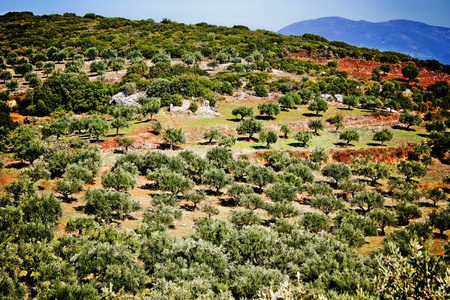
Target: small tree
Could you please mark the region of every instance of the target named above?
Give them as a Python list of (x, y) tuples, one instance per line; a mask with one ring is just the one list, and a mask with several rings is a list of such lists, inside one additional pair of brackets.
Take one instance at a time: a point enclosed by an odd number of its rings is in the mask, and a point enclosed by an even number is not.
[(299, 211), (295, 207), (292, 202), (286, 201), (282, 201), (284, 202), (277, 202), (267, 207), (267, 210), (270, 216), (274, 218), (281, 218), (281, 219), (294, 217), (299, 215)]
[(205, 171), (202, 176), (202, 182), (207, 185), (209, 185), (214, 188), (216, 189), (216, 194), (219, 194), (220, 189), (224, 187), (233, 181), (232, 177), (230, 175), (226, 174), (224, 170), (222, 169), (212, 168)]
[(328, 122), (336, 127), (336, 134), (340, 128), (344, 127), (343, 119), (344, 119), (342, 115), (340, 114), (337, 115), (327, 120)]
[(245, 134), (245, 133), (249, 134), (248, 140), (250, 140), (254, 134), (261, 131), (262, 127), (262, 122), (258, 121), (253, 118), (249, 119), (245, 119), (241, 121), (239, 125), (236, 129), (239, 134)]
[(43, 73), (47, 75), (47, 77), (54, 72), (55, 68), (55, 64), (52, 62), (46, 62), (43, 67)]
[(380, 66), (380, 70), (383, 72), (383, 76), (387, 76), (387, 72), (388, 74), (391, 70), (391, 65), (389, 64), (384, 64)]
[(351, 171), (350, 167), (346, 164), (342, 163), (332, 163), (323, 167), (321, 171), (323, 176), (329, 177), (333, 179), (337, 185), (340, 181), (341, 181), (349, 179), (351, 176)]
[(345, 130), (340, 134), (339, 139), (344, 140), (347, 142), (346, 145), (349, 145), (351, 141), (359, 141), (360, 137), (358, 131), (355, 129), (348, 129), (346, 130)]
[(387, 129), (386, 129), (379, 131), (374, 134), (373, 140), (381, 142), (381, 145), (384, 145), (384, 142), (389, 141), (390, 141), (393, 139), (393, 135), (392, 132)]
[(429, 215), (429, 219), (432, 226), (438, 229), (440, 233), (441, 237), (444, 237), (443, 232), (450, 229), (450, 208), (446, 209), (438, 212), (435, 210), (431, 213)]
[(220, 212), (218, 208), (213, 205), (205, 204), (201, 209), (203, 212), (207, 214), (210, 219), (212, 215), (218, 215)]
[(301, 143), (303, 147), (306, 147), (308, 142), (312, 139), (312, 133), (308, 131), (300, 131), (296, 134), (295, 134), (294, 138)]
[(243, 183), (237, 183), (235, 182), (233, 183), (227, 187), (227, 192), (233, 202), (237, 205), (240, 203), (240, 199), (245, 195), (253, 193), (253, 189), (248, 185)]
[(318, 213), (306, 213), (302, 218), (300, 222), (301, 225), (307, 230), (315, 233), (319, 233), (321, 231), (328, 231), (330, 227), (329, 222), (329, 216)]
[(427, 173), (427, 169), (419, 162), (402, 160), (397, 166), (398, 169), (400, 173), (406, 176), (406, 180), (408, 181), (412, 179), (414, 177), (420, 178), (424, 177)]
[(267, 184), (275, 182), (276, 178), (276, 173), (269, 167), (260, 166), (256, 165), (251, 165), (247, 167), (245, 171), (247, 175), (247, 181), (255, 185), (261, 190)]
[(142, 106), (141, 111), (144, 116), (149, 115), (151, 116), (151, 119), (149, 120), (153, 121), (154, 116), (160, 111), (161, 106), (161, 102), (159, 99), (155, 98), (151, 98), (150, 101), (147, 102)]
[(292, 201), (296, 199), (297, 187), (289, 185), (289, 184), (282, 182), (278, 182), (267, 188), (265, 192), (268, 197), (272, 200), (276, 202), (280, 202), (285, 200), (288, 201)]
[(153, 132), (158, 135), (163, 131), (163, 126), (161, 122), (159, 121), (157, 121), (153, 123), (151, 127), (152, 127)]
[(318, 134), (317, 130), (321, 130), (323, 129), (323, 125), (322, 120), (318, 119), (312, 119), (308, 124), (308, 126), (309, 128), (314, 130), (314, 134), (317, 135), (319, 135)]
[(206, 130), (204, 133), (203, 138), (208, 139), (208, 144), (211, 145), (213, 140), (219, 140), (224, 134), (218, 129), (214, 127), (210, 127), (212, 128)]
[(127, 119), (124, 117), (120, 116), (116, 118), (111, 122), (111, 126), (116, 129), (116, 136), (118, 136), (120, 127), (121, 128), (127, 128), (129, 127), (129, 123)]
[(294, 100), (290, 95), (286, 95), (278, 98), (278, 102), (283, 109), (285, 110), (289, 109), (293, 109), (295, 104)]
[(334, 195), (316, 195), (311, 201), (311, 206), (322, 211), (327, 215), (332, 212), (334, 212), (342, 208), (343, 208), (342, 200), (338, 198)]
[(124, 147), (125, 147), (125, 151), (128, 151), (128, 148), (134, 145), (134, 140), (128, 137), (121, 137), (123, 138), (119, 138), (118, 141), (119, 146)]
[(165, 129), (165, 132), (163, 136), (164, 141), (168, 143), (170, 146), (170, 150), (172, 150), (174, 145), (182, 144), (186, 142), (186, 138), (183, 129), (181, 128), (170, 127), (170, 128)]
[(443, 201), (447, 200), (447, 197), (443, 190), (440, 188), (439, 188), (436, 187), (432, 189), (427, 191), (427, 197), (433, 202), (433, 206), (436, 207), (437, 205), (435, 204), (439, 201)]
[(376, 192), (370, 191), (362, 191), (357, 193), (351, 198), (350, 202), (353, 206), (355, 205), (359, 207), (366, 213), (370, 211), (374, 208), (379, 208), (383, 207), (385, 199), (382, 195)]
[(343, 104), (348, 105), (348, 110), (352, 109), (350, 108), (358, 106), (359, 102), (359, 97), (354, 95), (350, 95), (348, 96), (344, 96), (343, 99)]
[(232, 115), (235, 116), (240, 116), (241, 120), (241, 121), (246, 117), (252, 117), (254, 113), (253, 110), (253, 108), (244, 106), (239, 106), (241, 107), (237, 107), (232, 110)]
[(97, 57), (99, 53), (97, 49), (95, 47), (91, 47), (87, 49), (84, 53), (84, 54), (88, 59), (89, 60), (93, 60)]
[(327, 162), (329, 158), (328, 153), (322, 148), (316, 148), (310, 153), (310, 157), (309, 158), (314, 162), (319, 164), (322, 162)]
[(118, 191), (126, 191), (135, 187), (137, 182), (137, 167), (134, 172), (130, 172), (122, 167), (120, 166), (113, 171), (105, 173), (102, 177), (102, 186), (105, 188), (112, 188)]
[(377, 162), (375, 163), (371, 162), (367, 162), (367, 163), (360, 165), (357, 166), (355, 170), (356, 174), (364, 176), (370, 179), (373, 186), (375, 183), (376, 185), (376, 181), (380, 179), (385, 179), (389, 177), (390, 175), (390, 167), (386, 164)]
[(243, 228), (241, 227), (246, 226), (256, 225), (260, 224), (262, 221), (261, 217), (253, 210), (246, 209), (244, 210), (233, 210), (230, 215), (230, 222), (239, 228)]
[(270, 149), (270, 144), (272, 144), (276, 143), (278, 139), (278, 135), (275, 131), (269, 130), (268, 132), (265, 131), (261, 131), (259, 136), (259, 140), (264, 143), (266, 143), (266, 149)]
[(416, 204), (408, 203), (402, 203), (396, 207), (397, 217), (397, 218), (399, 225), (408, 225), (410, 219), (420, 218), (422, 215), (422, 213), (420, 209)]
[(320, 112), (324, 112), (328, 110), (328, 102), (321, 98), (316, 98), (313, 102), (312, 101), (308, 107), (308, 110), (315, 111), (316, 115), (317, 117), (319, 113)]
[(421, 125), (423, 121), (421, 117), (419, 115), (415, 115), (406, 111), (400, 115), (399, 122), (407, 125), (406, 129), (408, 130), (411, 126), (419, 126)]
[(185, 198), (188, 201), (192, 202), (194, 206), (194, 210), (197, 210), (197, 205), (201, 203), (204, 199), (205, 201), (206, 194), (202, 191), (191, 191), (188, 193), (186, 193)]
[(6, 82), (7, 81), (12, 79), (13, 77), (13, 75), (11, 71), (5, 70), (0, 73), (0, 79), (3, 80), (4, 85)]
[(273, 118), (274, 115), (278, 115), (280, 112), (280, 108), (278, 104), (272, 103), (264, 103), (259, 105), (258, 104), (258, 108), (260, 115), (266, 115), (271, 118)]
[(285, 125), (282, 125), (280, 129), (283, 134), (285, 139), (287, 139), (289, 134), (290, 133), (292, 132), (291, 127), (289, 125), (283, 124)]
[(77, 193), (83, 190), (83, 181), (79, 179), (70, 179), (64, 178), (59, 180), (58, 179), (55, 190), (62, 195), (66, 199), (64, 200), (68, 201), (71, 194)]
[(155, 180), (159, 188), (163, 191), (169, 191), (175, 196), (180, 192), (184, 193), (190, 190), (194, 187), (194, 183), (191, 179), (187, 178), (180, 174), (169, 170), (167, 168), (163, 168), (157, 170), (153, 172), (147, 172), (147, 178), (151, 180)]
[(420, 73), (418, 68), (412, 65), (408, 65), (403, 67), (401, 72), (404, 77), (408, 78), (409, 81), (412, 81), (418, 77)]
[(397, 221), (396, 215), (395, 212), (383, 207), (379, 207), (374, 209), (369, 212), (367, 216), (376, 221), (378, 224), (381, 231), (381, 235), (384, 236), (385, 234), (385, 227), (388, 226), (395, 226)]

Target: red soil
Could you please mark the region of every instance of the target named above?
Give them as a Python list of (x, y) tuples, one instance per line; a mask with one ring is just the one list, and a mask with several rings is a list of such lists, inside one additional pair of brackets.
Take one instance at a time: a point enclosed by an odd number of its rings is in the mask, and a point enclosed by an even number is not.
[[(367, 79), (371, 77), (373, 69), (382, 65), (382, 63), (347, 57), (343, 59), (332, 59), (338, 62), (338, 70), (347, 72), (350, 76)], [(419, 81), (419, 85), (426, 87), (439, 81), (446, 81), (450, 83), (450, 75), (445, 73), (431, 71), (421, 67), (420, 69)], [(300, 60), (311, 61), (315, 63), (325, 65), (330, 59), (316, 55), (310, 56), (305, 52), (300, 53), (291, 53), (289, 57)], [(408, 81), (404, 76), (403, 78), (401, 71), (404, 65), (409, 63), (403, 63), (401, 64), (391, 64), (391, 70), (387, 75), (382, 77), (384, 79), (397, 79), (403, 81)]]

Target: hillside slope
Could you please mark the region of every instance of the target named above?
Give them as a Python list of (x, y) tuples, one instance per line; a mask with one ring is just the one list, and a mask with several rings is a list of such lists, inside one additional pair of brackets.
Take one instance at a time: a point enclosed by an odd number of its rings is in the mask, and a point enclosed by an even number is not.
[(302, 35), (306, 33), (310, 33), (322, 36), (329, 40), (342, 41), (359, 47), (376, 48), (382, 51), (393, 51), (402, 53), (422, 59), (435, 59), (444, 64), (450, 64), (450, 28), (432, 26), (419, 22), (404, 20), (393, 20), (385, 22), (375, 23), (364, 21), (355, 21), (337, 17), (322, 18), (294, 23), (278, 31), (278, 33), (286, 35)]

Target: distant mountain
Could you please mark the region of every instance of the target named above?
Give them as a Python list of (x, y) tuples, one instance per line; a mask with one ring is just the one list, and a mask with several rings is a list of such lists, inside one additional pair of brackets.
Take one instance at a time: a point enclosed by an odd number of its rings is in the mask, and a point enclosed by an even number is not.
[(365, 21), (355, 21), (338, 17), (327, 17), (290, 24), (277, 32), (284, 35), (301, 35), (308, 33), (319, 35), (331, 41), (342, 41), (358, 47), (376, 48), (382, 51), (393, 51), (403, 53), (423, 60), (430, 59), (435, 59), (444, 64), (450, 64), (450, 28), (440, 27), (428, 25), (424, 23), (406, 20), (393, 20), (385, 22), (374, 23)]

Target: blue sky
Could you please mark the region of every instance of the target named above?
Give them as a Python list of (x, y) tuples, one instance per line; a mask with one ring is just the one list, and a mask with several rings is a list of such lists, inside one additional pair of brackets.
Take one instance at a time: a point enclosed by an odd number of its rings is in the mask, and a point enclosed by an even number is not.
[(129, 19), (152, 19), (159, 22), (163, 18), (168, 18), (174, 21), (191, 24), (202, 22), (219, 25), (232, 26), (237, 24), (247, 26), (252, 29), (265, 29), (276, 31), (294, 22), (330, 16), (337, 16), (355, 20), (365, 20), (374, 22), (385, 21), (393, 19), (406, 19), (423, 22), (432, 25), (450, 27), (450, 0), (316, 0), (52, 0), (0, 0), (0, 14), (12, 11), (31, 11), (36, 15), (70, 12), (82, 16), (86, 13), (91, 12), (108, 17), (123, 17)]

